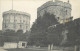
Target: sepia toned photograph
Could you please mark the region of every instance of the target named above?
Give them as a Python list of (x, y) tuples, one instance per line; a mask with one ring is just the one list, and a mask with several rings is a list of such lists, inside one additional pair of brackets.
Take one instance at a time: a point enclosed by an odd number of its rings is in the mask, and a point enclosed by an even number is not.
[(0, 0), (0, 51), (80, 51), (80, 0)]

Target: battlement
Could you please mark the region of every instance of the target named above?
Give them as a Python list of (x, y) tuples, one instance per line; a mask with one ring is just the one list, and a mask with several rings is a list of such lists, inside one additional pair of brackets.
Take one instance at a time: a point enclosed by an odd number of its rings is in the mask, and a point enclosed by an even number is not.
[(39, 11), (47, 7), (52, 6), (58, 6), (71, 9), (71, 4), (67, 2), (57, 1), (55, 2), (49, 1), (47, 2), (38, 8), (38, 12)]
[(11, 13), (16, 14), (26, 15), (30, 17), (30, 14), (25, 12), (18, 11), (14, 10), (11, 10), (3, 12), (3, 15), (8, 14), (13, 14)]

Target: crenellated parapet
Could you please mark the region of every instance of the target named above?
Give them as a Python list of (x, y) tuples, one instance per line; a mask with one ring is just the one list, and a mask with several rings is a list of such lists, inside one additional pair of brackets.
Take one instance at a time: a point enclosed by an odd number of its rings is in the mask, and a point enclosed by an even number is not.
[(38, 8), (38, 12), (39, 11), (50, 6), (58, 6), (67, 8), (71, 9), (71, 4), (67, 2), (58, 1), (56, 2), (49, 1), (47, 2)]
[[(30, 14), (25, 12), (18, 11), (14, 10), (11, 10), (3, 12), (3, 15), (7, 14), (14, 14), (25, 15), (30, 17)], [(5, 16), (3, 16), (3, 17), (4, 17)]]

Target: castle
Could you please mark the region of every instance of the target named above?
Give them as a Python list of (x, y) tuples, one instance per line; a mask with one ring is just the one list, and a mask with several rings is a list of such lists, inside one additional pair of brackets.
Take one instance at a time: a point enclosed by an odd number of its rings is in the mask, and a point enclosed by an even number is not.
[(27, 13), (14, 10), (10, 10), (3, 13), (3, 21), (2, 30), (4, 31), (8, 29), (15, 30), (15, 31), (19, 30), (23, 30), (23, 32), (29, 31), (30, 29), (30, 14)]
[(65, 2), (56, 0), (55, 2), (51, 1), (49, 1), (44, 4), (37, 9), (37, 17), (41, 17), (40, 16), (42, 17), (44, 15), (45, 11), (46, 11), (51, 14), (54, 14), (59, 23), (62, 23), (70, 21), (71, 16), (71, 12), (72, 8), (71, 10), (71, 5), (68, 0), (68, 2)]

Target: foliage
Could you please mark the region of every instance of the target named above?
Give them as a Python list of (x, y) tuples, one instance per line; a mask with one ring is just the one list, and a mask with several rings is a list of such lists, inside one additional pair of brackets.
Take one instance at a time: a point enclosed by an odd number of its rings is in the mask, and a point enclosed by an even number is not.
[(0, 31), (0, 46), (3, 46), (4, 44), (4, 40), (3, 42), (4, 39), (2, 35), (3, 31), (1, 29)]
[(48, 32), (47, 39), (48, 37), (49, 44), (60, 45), (60, 44), (62, 40), (62, 34), (63, 28), (63, 24), (57, 24), (59, 25), (54, 25), (49, 27)]
[(67, 38), (67, 43), (65, 43), (66, 46), (70, 46), (79, 45), (80, 43), (80, 25), (79, 21), (80, 23), (80, 18), (76, 19), (67, 23), (65, 23), (65, 28), (66, 26), (68, 31)]
[(45, 11), (45, 13), (42, 17), (38, 17), (36, 21), (33, 25), (31, 29), (31, 34), (29, 38), (29, 42), (30, 44), (39, 45), (44, 45), (42, 44), (47, 45), (48, 44), (47, 41), (48, 43), (47, 36), (48, 27), (55, 24), (58, 24), (57, 20), (55, 19), (55, 15), (50, 14)]
[[(3, 40), (3, 42), (14, 42), (23, 41), (27, 41), (27, 40), (26, 36), (27, 37), (26, 33), (23, 33), (23, 30), (19, 30), (16, 32), (13, 30), (7, 29), (9, 30), (7, 30), (3, 32), (2, 31), (1, 37)], [(27, 32), (27, 34), (28, 34), (28, 33)]]

